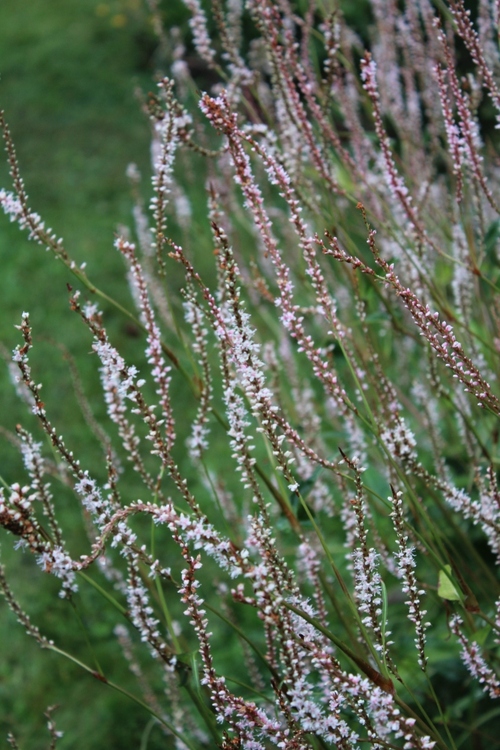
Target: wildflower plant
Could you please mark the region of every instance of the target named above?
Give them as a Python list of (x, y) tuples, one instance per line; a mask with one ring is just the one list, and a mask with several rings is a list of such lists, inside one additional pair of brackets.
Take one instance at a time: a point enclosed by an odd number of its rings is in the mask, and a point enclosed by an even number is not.
[[(60, 596), (72, 603), (81, 587), (94, 587), (116, 621), (114, 635), (137, 683), (130, 696), (152, 715), (177, 748), (440, 748), (477, 747), (499, 715), (494, 701), (500, 697), (500, 498), (498, 482), (499, 255), (498, 126), (500, 111), (497, 1), (479, 0), (474, 16), (461, 0), (369, 1), (367, 26), (352, 26), (348, 3), (216, 0), (209, 15), (199, 0), (184, 0), (191, 14), (192, 45), (215, 81), (200, 94), (176, 32), (163, 28), (159, 3), (146, 4), (166, 57), (156, 92), (143, 102), (153, 132), (151, 198), (145, 209), (134, 164), (127, 170), (135, 200), (132, 226), (120, 229), (114, 246), (124, 259), (135, 312), (113, 302), (30, 206), (6, 118), (0, 118), (14, 189), (0, 191), (0, 202), (7, 216), (66, 265), (72, 275), (68, 315), (79, 316), (100, 376), (108, 419), (97, 422), (79, 387), (79, 404), (104, 454), (102, 465), (86, 465), (44, 403), (30, 355), (38, 340), (26, 311), (19, 322), (15, 389), (35, 417), (10, 436), (23, 457), (24, 475), (0, 489), (0, 524), (41, 570), (60, 580)], [(67, 655), (102, 682), (125, 692), (109, 671), (94, 667), (45, 636), (18, 602), (15, 584), (2, 566), (0, 584), (7, 604), (40, 648)], [(128, 359), (106, 323), (111, 304), (137, 322), (142, 350), (136, 361)], [(60, 486), (75, 494), (88, 540), (85, 551), (75, 550), (60, 517)], [(206, 186), (206, 236), (198, 242), (189, 234), (190, 194), (202, 176)], [(468, 694), (466, 718), (456, 706)]]

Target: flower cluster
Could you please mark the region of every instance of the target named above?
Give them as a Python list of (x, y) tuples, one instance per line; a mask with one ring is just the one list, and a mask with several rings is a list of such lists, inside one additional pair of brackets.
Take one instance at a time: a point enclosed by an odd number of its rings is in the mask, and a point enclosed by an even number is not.
[[(84, 421), (101, 448), (102, 464), (83, 436), (73, 450), (79, 417), (63, 418), (50, 382), (42, 401), (35, 347), (39, 330), (23, 312), (12, 362), (20, 404), (30, 412), (0, 432), (21, 453), (20, 477), (8, 465), (0, 494), (0, 529), (39, 564), (32, 575), (57, 577), (64, 605), (74, 604), (76, 588), (93, 587), (102, 600), (102, 619), (114, 635), (136, 683), (133, 689), (114, 685), (109, 665), (90, 667), (80, 653), (69, 657), (98, 680), (136, 698), (178, 750), (218, 747), (228, 750), (352, 750), (362, 747), (449, 750), (486, 743), (495, 714), (489, 701), (500, 697), (497, 648), (500, 641), (500, 496), (498, 481), (499, 226), (497, 130), (500, 113), (498, 2), (480, 0), (476, 15), (461, 1), (366, 0), (368, 22), (353, 22), (350, 5), (340, 1), (329, 15), (324, 3), (259, 0), (213, 1), (183, 0), (191, 16), (191, 46), (178, 31), (163, 29), (159, 2), (147, 0), (153, 27), (172, 70), (143, 106), (153, 128), (151, 198), (144, 198), (137, 166), (127, 168), (133, 196), (133, 228), (120, 227), (115, 244), (127, 267), (133, 310), (97, 286), (30, 206), (9, 129), (0, 115), (13, 189), (0, 191), (0, 203), (7, 217), (64, 263), (79, 287), (70, 289), (70, 311), (87, 338), (105, 406), (86, 396), (70, 354), (66, 355)], [(9, 584), (9, 571), (0, 566), (0, 588), (15, 617), (42, 648), (66, 653), (33, 624)], [(114, 318), (126, 314), (134, 342), (124, 340)], [(477, 712), (465, 729), (463, 701)], [(214, 84), (193, 108), (193, 93)], [(200, 62), (210, 71), (207, 80), (196, 77)], [(473, 680), (464, 689), (464, 664)], [(53, 746), (58, 732), (49, 717)]]

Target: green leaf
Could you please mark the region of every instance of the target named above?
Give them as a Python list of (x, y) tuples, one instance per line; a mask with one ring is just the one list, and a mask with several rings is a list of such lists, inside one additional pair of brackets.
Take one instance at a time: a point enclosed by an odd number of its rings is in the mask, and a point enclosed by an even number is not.
[(500, 220), (498, 219), (491, 223), (486, 232), (484, 238), (484, 249), (487, 256), (493, 264), (500, 265), (496, 252), (495, 252), (497, 243), (500, 235)]
[(491, 625), (487, 624), (479, 629), (474, 633), (473, 640), (475, 642), (480, 646), (484, 646), (485, 642), (486, 642), (487, 638), (491, 631)]
[(452, 580), (451, 573), (451, 566), (445, 565), (443, 569), (439, 571), (438, 584), (438, 596), (449, 601), (460, 601), (461, 597)]
[(386, 312), (382, 311), (378, 311), (368, 314), (365, 319), (365, 322), (369, 324), (383, 322), (388, 321), (389, 317)]

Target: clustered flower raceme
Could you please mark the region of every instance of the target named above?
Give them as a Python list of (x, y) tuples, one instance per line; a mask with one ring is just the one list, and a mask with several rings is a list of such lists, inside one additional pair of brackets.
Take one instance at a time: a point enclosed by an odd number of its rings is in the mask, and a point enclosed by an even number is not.
[[(153, 478), (147, 473), (139, 447), (140, 440), (136, 433), (135, 427), (128, 417), (126, 400), (135, 401), (135, 397), (131, 389), (137, 375), (136, 367), (128, 368), (121, 356), (108, 341), (107, 336), (100, 323), (97, 306), (88, 304), (82, 312), (82, 316), (96, 336), (94, 350), (102, 361), (101, 376), (108, 414), (112, 421), (118, 425), (119, 435), (130, 460), (136, 470), (151, 489), (154, 485)], [(78, 293), (73, 299), (72, 304), (75, 310), (80, 311), (79, 298)]]
[(185, 319), (191, 330), (194, 338), (193, 351), (197, 356), (202, 374), (200, 400), (196, 417), (193, 422), (191, 434), (187, 442), (190, 453), (194, 460), (201, 458), (202, 454), (209, 446), (208, 438), (210, 433), (209, 420), (209, 410), (213, 393), (212, 380), (207, 347), (208, 328), (204, 324), (203, 315), (197, 305), (193, 293), (186, 292), (184, 303)]
[(160, 397), (159, 406), (165, 423), (167, 450), (170, 450), (175, 440), (175, 427), (169, 390), (171, 367), (166, 364), (165, 358), (162, 350), (160, 330), (155, 319), (155, 314), (150, 302), (146, 279), (136, 255), (135, 246), (119, 237), (116, 244), (121, 253), (125, 256), (130, 264), (135, 285), (138, 292), (142, 321), (147, 331), (148, 344), (146, 351), (148, 362), (152, 367), (152, 376), (157, 386), (157, 393)]
[(153, 155), (154, 174), (152, 181), (155, 196), (151, 199), (150, 206), (155, 222), (155, 228), (153, 245), (158, 261), (162, 264), (163, 252), (166, 241), (166, 209), (171, 189), (173, 164), (181, 132), (186, 130), (190, 123), (190, 117), (176, 107), (173, 97), (173, 82), (168, 79), (163, 79), (159, 84), (160, 91), (165, 99), (166, 112), (161, 109), (154, 109), (152, 115), (155, 131), (158, 137), (157, 146)]
[(391, 150), (388, 137), (383, 126), (382, 116), (379, 103), (380, 97), (376, 77), (377, 67), (375, 62), (369, 54), (361, 61), (361, 76), (364, 87), (368, 94), (372, 103), (376, 130), (380, 143), (384, 160), (386, 183), (393, 197), (399, 202), (416, 233), (422, 235), (423, 231), (419, 220), (412, 205), (412, 199), (402, 176), (398, 173)]
[(386, 628), (386, 624), (383, 620), (382, 595), (382, 579), (378, 570), (379, 560), (379, 555), (374, 548), (369, 548), (367, 543), (368, 535), (366, 527), (364, 491), (361, 478), (364, 468), (359, 466), (359, 459), (350, 460), (342, 451), (343, 460), (354, 474), (355, 479), (356, 493), (350, 501), (353, 514), (352, 535), (352, 551), (350, 555), (354, 580), (354, 593), (362, 625), (372, 630), (375, 639), (374, 649), (383, 655), (384, 661), (389, 659), (387, 648), (388, 644), (387, 637), (391, 633)]
[(200, 0), (182, 0), (191, 13), (190, 24), (193, 35), (193, 41), (199, 56), (207, 63), (209, 67), (213, 67), (215, 59), (215, 53), (212, 47), (211, 39), (207, 27), (207, 18), (205, 12), (202, 7)]
[(404, 514), (402, 498), (402, 492), (393, 490), (392, 499), (393, 509), (391, 514), (396, 532), (398, 548), (396, 555), (399, 573), (403, 583), (403, 593), (407, 595), (409, 599), (405, 602), (408, 607), (408, 619), (415, 624), (416, 635), (415, 642), (419, 655), (419, 665), (424, 671), (428, 660), (425, 652), (425, 631), (431, 624), (423, 620), (427, 612), (421, 606), (421, 598), (425, 595), (425, 591), (419, 588), (415, 575), (415, 549), (408, 545), (408, 536), (405, 532), (404, 523)]
[(73, 274), (83, 282), (90, 286), (85, 273), (85, 263), (78, 268), (75, 262), (71, 260), (64, 247), (63, 238), (58, 238), (54, 231), (47, 227), (39, 215), (30, 208), (28, 198), (18, 164), (16, 152), (9, 128), (5, 120), (4, 112), (0, 109), (0, 125), (6, 149), (9, 167), (9, 172), (13, 182), (14, 192), (0, 189), (0, 205), (11, 221), (15, 221), (23, 229), (27, 229), (29, 238), (51, 251), (66, 264)]
[(48, 520), (51, 534), (54, 540), (59, 546), (63, 546), (63, 537), (62, 530), (57, 521), (53, 500), (53, 495), (50, 489), (50, 484), (43, 480), (47, 470), (45, 461), (42, 455), (42, 444), (35, 441), (30, 433), (18, 426), (17, 431), (21, 439), (20, 449), (25, 467), (31, 479), (31, 485), (30, 489), (33, 494), (33, 499), (42, 503), (43, 509), (43, 513)]
[[(435, 26), (438, 32), (438, 40), (442, 45), (447, 66), (446, 71), (449, 79), (449, 83), (456, 105), (461, 135), (459, 146), (463, 161), (466, 163), (472, 174), (474, 179), (484, 193), (491, 207), (497, 214), (500, 210), (499, 205), (486, 180), (482, 166), (482, 157), (480, 153), (481, 142), (478, 124), (471, 112), (470, 98), (461, 86), (453, 64), (453, 54), (447, 41), (446, 36), (440, 28), (439, 20), (435, 19)], [(460, 17), (460, 13), (456, 15)]]
[(65, 596), (76, 590), (75, 575), (71, 558), (61, 545), (53, 542), (37, 521), (32, 507), (34, 502), (37, 498), (37, 494), (32, 492), (32, 487), (14, 484), (10, 488), (10, 494), (6, 498), (4, 490), (0, 488), (0, 525), (19, 538), (19, 546), (26, 547), (37, 556), (38, 563), (43, 570), (51, 573), (62, 580), (61, 596)]
[[(456, 23), (457, 32), (465, 43), (471, 55), (472, 60), (478, 67), (481, 72), (483, 79), (483, 84), (488, 89), (488, 93), (490, 98), (500, 115), (500, 91), (495, 81), (485, 56), (486, 48), (483, 52), (483, 46), (478, 34), (474, 28), (470, 16), (470, 11), (466, 10), (463, 0), (452, 0), (451, 7), (454, 19)], [(489, 34), (489, 29), (485, 32)]]
[(489, 667), (481, 653), (479, 645), (466, 637), (461, 628), (463, 621), (459, 615), (455, 615), (450, 622), (450, 627), (462, 646), (461, 656), (464, 663), (470, 673), (482, 686), (484, 691), (488, 692), (491, 698), (496, 698), (500, 697), (500, 680), (496, 671)]
[(463, 198), (463, 183), (462, 170), (464, 154), (464, 145), (459, 126), (454, 121), (452, 108), (445, 80), (445, 70), (440, 65), (436, 65), (434, 70), (439, 89), (446, 131), (450, 152), (452, 156), (453, 166), (453, 171), (456, 178), (456, 199), (459, 204)]
[[(35, 555), (44, 571), (61, 578), (64, 596), (72, 596), (78, 574), (97, 564), (124, 604), (122, 611), (160, 667), (169, 701), (157, 699), (124, 629), (115, 631), (147, 704), (180, 748), (209, 745), (203, 722), (219, 747), (246, 750), (373, 747), (446, 748), (445, 733), (432, 720), (436, 711), (449, 722), (438, 697), (430, 709), (425, 685), (417, 680), (411, 707), (401, 697), (411, 681), (397, 667), (408, 639), (401, 621), (409, 620), (418, 679), (431, 679), (429, 637), (441, 638), (447, 612), (435, 576), (448, 569), (455, 585), (451, 607), (466, 608), (467, 619), (454, 614), (450, 622), (456, 652), (492, 699), (500, 696), (493, 655), (466, 633), (482, 620), (500, 632), (498, 584), (493, 574), (474, 576), (456, 559), (462, 546), (476, 561), (480, 554), (463, 529), (477, 523), (500, 560), (500, 509), (492, 418), (500, 413), (489, 339), (499, 339), (496, 300), (484, 314), (474, 308), (492, 267), (490, 239), (495, 235), (499, 200), (495, 170), (483, 159), (482, 88), (500, 112), (500, 93), (494, 77), (497, 3), (480, 2), (477, 32), (462, 0), (450, 0), (451, 19), (441, 20), (428, 0), (398, 3), (373, 0), (369, 50), (338, 9), (329, 17), (312, 1), (303, 15), (286, 0), (216, 0), (211, 7), (221, 44), (210, 37), (208, 17), (198, 0), (183, 0), (190, 11), (194, 50), (221, 82), (199, 102), (206, 121), (200, 128), (176, 96), (198, 87), (183, 56), (186, 47), (172, 31), (172, 80), (163, 77), (146, 104), (153, 128), (153, 197), (146, 215), (136, 167), (128, 170), (134, 193), (137, 246), (123, 229), (115, 244), (125, 258), (144, 341), (146, 373), (126, 361), (106, 330), (106, 317), (77, 291), (70, 302), (92, 335), (109, 419), (116, 425), (119, 445), (112, 450), (105, 437), (107, 483), (80, 464), (50, 421), (27, 357), (32, 344), (28, 316), (20, 324), (24, 342), (14, 353), (23, 392), (48, 439), (85, 512), (90, 551), (73, 560), (56, 516), (57, 494), (45, 479), (49, 470), (32, 433), (19, 427), (17, 438), (29, 479), (0, 490), (0, 524)], [(210, 241), (216, 260), (214, 290), (190, 241), (190, 224), (198, 218), (173, 170), (185, 149), (207, 159)], [(69, 257), (62, 242), (30, 208), (9, 131), (1, 118), (15, 192), (0, 190), (2, 209), (36, 241), (52, 250), (93, 294), (99, 291)], [(242, 639), (250, 686), (233, 689), (215, 647), (217, 617)], [(172, 258), (184, 267), (184, 324), (177, 323), (173, 282), (165, 272)], [(0, 586), (19, 621), (44, 648), (50, 646), (17, 603), (1, 569)], [(190, 380), (189, 397), (199, 399), (192, 424), (184, 430), (184, 405), (171, 398), (184, 377)], [(464, 77), (455, 65), (455, 33), (470, 53), (473, 71)], [(201, 678), (193, 691), (186, 653), (194, 636)], [(162, 586), (176, 590), (183, 609), (174, 622)], [(140, 477), (147, 500), (138, 500), (121, 453)], [(258, 33), (246, 60), (243, 25), (252, 18)], [(323, 35), (325, 60), (319, 77), (311, 51)], [(182, 685), (203, 704), (200, 721), (187, 706)], [(166, 48), (157, 2), (149, 0), (156, 32)], [(175, 205), (182, 240), (169, 238), (172, 210)], [(192, 477), (178, 444), (186, 432)], [(143, 543), (143, 519), (154, 525), (151, 545)], [(245, 608), (261, 623), (246, 633)], [(250, 232), (255, 250), (243, 247), (241, 227)], [(401, 488), (385, 501), (388, 483)], [(453, 466), (467, 461), (462, 477)], [(340, 444), (343, 461), (332, 461)]]

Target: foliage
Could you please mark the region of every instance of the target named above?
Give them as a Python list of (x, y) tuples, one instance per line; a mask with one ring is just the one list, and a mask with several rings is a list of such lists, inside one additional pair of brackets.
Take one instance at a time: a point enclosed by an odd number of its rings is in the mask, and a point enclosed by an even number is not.
[[(500, 91), (496, 84), (498, 5), (484, 0), (473, 19), (461, 0), (448, 3), (372, 1), (361, 26), (336, 3), (213, 2), (209, 19), (199, 0), (184, 0), (191, 15), (191, 47), (163, 17), (156, 0), (148, 0), (148, 11), (158, 42), (157, 63), (170, 72), (142, 102), (152, 125), (153, 196), (146, 208), (137, 165), (126, 170), (135, 200), (133, 228), (121, 227), (114, 244), (124, 260), (135, 312), (91, 273), (30, 206), (9, 128), (1, 118), (13, 190), (0, 190), (4, 212), (71, 273), (69, 321), (80, 324), (89, 358), (65, 339), (64, 354), (74, 392), (71, 417), (62, 418), (65, 400), (43, 398), (37, 368), (38, 334), (23, 311), (14, 357), (16, 394), (32, 413), (5, 435), (23, 458), (21, 478), (5, 480), (0, 497), (0, 524), (24, 551), (29, 577), (37, 579), (27, 598), (2, 566), (0, 582), (6, 602), (28, 634), (49, 656), (61, 655), (145, 710), (141, 746), (247, 748), (476, 747), (493, 737), (498, 726), (500, 599), (498, 576), (500, 513), (497, 467), (499, 397), (495, 364), (500, 350), (497, 249), (499, 201), (492, 115), (500, 123)], [(37, 618), (37, 589), (44, 584), (55, 598), (51, 618)], [(85, 394), (98, 369), (106, 411)], [(133, 346), (117, 334), (117, 316), (133, 328)], [(69, 610), (80, 624), (78, 634), (59, 627)], [(135, 682), (117, 665), (120, 652)], [(60, 740), (49, 713), (51, 743)]]

